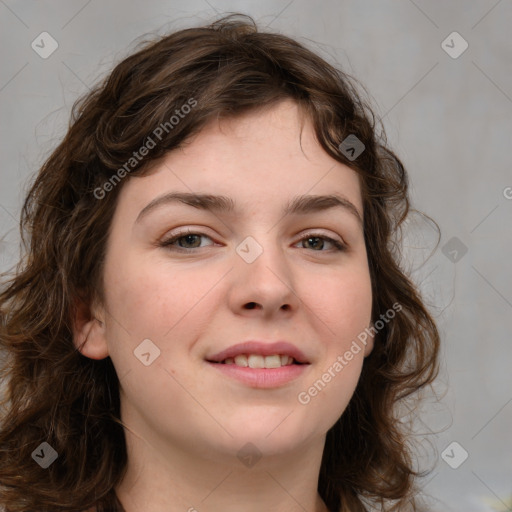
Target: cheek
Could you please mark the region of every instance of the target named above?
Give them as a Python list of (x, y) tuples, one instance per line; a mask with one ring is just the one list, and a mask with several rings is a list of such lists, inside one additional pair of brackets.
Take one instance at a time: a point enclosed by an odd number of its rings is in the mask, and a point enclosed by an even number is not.
[(308, 381), (297, 398), (299, 403), (314, 416), (322, 419), (322, 428), (326, 431), (338, 420), (345, 410), (353, 395), (359, 380), (364, 361), (365, 345), (358, 340), (358, 336), (367, 328), (371, 320), (372, 296), (371, 281), (368, 272), (362, 268), (362, 272), (339, 275), (337, 279), (327, 279), (323, 282), (317, 281), (320, 289), (315, 303), (312, 296), (307, 300), (314, 305), (317, 333), (323, 332), (323, 354), (316, 372)]
[(314, 311), (328, 328), (328, 332), (334, 336), (336, 344), (340, 344), (339, 348), (348, 343), (369, 325), (371, 320), (372, 296), (371, 280), (367, 267), (362, 267), (352, 271), (344, 271), (321, 280), (317, 280), (315, 284), (315, 297), (311, 295), (308, 302), (314, 305)]
[(183, 270), (176, 267), (158, 266), (136, 261), (132, 264), (128, 261), (113, 270), (108, 288), (111, 292), (109, 296), (109, 304), (124, 321), (124, 326), (129, 332), (144, 336), (154, 335), (161, 338), (172, 329), (180, 328), (185, 323), (190, 327), (190, 322), (183, 322), (193, 312), (195, 307), (213, 285), (215, 281), (210, 272), (203, 271), (198, 267), (189, 271)]
[[(204, 329), (214, 306), (209, 292), (221, 277), (199, 267), (178, 272), (176, 268), (127, 261), (111, 266), (111, 272), (106, 274), (107, 300), (110, 316), (107, 333), (110, 354), (120, 380), (126, 401), (131, 403), (142, 414), (149, 414), (148, 418), (162, 416), (162, 408), (169, 410), (190, 408), (190, 398), (184, 390), (194, 388), (197, 375), (182, 370), (184, 356)], [(145, 366), (143, 354), (148, 354), (146, 360), (149, 364)], [(199, 410), (197, 421), (204, 420)]]
[[(151, 366), (166, 368), (171, 372), (205, 329), (220, 300), (215, 293), (215, 287), (224, 273), (216, 273), (199, 266), (189, 265), (187, 269), (178, 269), (177, 265), (155, 265), (127, 260), (117, 265), (112, 265), (107, 285), (107, 298), (111, 320), (108, 325), (107, 337), (111, 356), (119, 374), (126, 374), (129, 370), (139, 372), (141, 364), (136, 358), (137, 351), (143, 342), (148, 339), (156, 346), (154, 350), (159, 356)], [(216, 303), (211, 301), (216, 297)]]

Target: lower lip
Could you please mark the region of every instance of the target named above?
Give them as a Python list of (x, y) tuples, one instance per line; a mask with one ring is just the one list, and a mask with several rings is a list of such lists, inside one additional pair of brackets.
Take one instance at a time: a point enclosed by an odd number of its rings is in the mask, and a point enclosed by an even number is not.
[(234, 364), (214, 363), (208, 362), (209, 365), (214, 367), (219, 371), (230, 377), (250, 386), (256, 388), (273, 388), (281, 386), (297, 378), (303, 374), (310, 365), (306, 364), (299, 365), (295, 364), (285, 366), (278, 368), (257, 368), (241, 367)]

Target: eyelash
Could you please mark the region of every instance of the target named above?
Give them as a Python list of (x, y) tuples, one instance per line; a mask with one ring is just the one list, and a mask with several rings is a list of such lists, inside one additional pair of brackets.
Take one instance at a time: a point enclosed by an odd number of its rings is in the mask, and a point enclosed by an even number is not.
[[(189, 235), (203, 236), (212, 239), (208, 235), (199, 232), (195, 232), (191, 230), (188, 230), (183, 232), (178, 233), (170, 238), (164, 240), (159, 243), (160, 246), (176, 252), (189, 253), (195, 252), (202, 247), (192, 248), (183, 248), (171, 245), (176, 241)], [(335, 247), (334, 252), (342, 252), (347, 249), (346, 245), (339, 241), (327, 236), (312, 232), (306, 234), (299, 242), (309, 238), (317, 238), (325, 240), (331, 243)], [(329, 251), (318, 250), (313, 252), (331, 252)]]

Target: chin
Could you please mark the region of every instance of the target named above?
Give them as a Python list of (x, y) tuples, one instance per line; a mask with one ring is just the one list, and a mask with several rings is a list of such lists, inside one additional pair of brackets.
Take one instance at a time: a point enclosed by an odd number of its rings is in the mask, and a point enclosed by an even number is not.
[[(259, 467), (261, 468), (265, 465), (261, 462), (269, 462), (269, 457), (281, 457), (299, 450), (303, 440), (278, 438), (272, 439), (272, 435), (267, 437), (268, 432), (264, 434), (252, 436), (244, 435), (239, 436), (235, 435), (228, 446), (217, 446), (217, 450), (229, 460), (235, 458), (245, 465), (249, 468), (256, 464), (256, 462), (260, 462)], [(214, 460), (219, 460), (217, 455)]]
[(285, 414), (282, 414), (278, 421), (263, 421), (256, 423), (248, 423), (245, 421), (239, 425), (228, 427), (228, 429), (233, 436), (229, 441), (229, 445), (241, 448), (249, 443), (255, 446), (267, 455), (282, 454), (298, 448), (307, 438), (307, 432), (303, 425), (295, 424), (291, 418), (292, 414), (289, 418), (285, 419), (289, 412), (288, 410)]

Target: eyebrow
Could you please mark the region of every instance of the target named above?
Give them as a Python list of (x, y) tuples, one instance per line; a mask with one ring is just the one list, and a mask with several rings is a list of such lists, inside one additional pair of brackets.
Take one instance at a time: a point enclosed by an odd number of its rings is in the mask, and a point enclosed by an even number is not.
[[(201, 194), (182, 192), (172, 192), (161, 195), (154, 199), (141, 210), (135, 222), (136, 224), (144, 217), (156, 209), (169, 204), (180, 203), (191, 206), (198, 209), (215, 213), (231, 213), (236, 212), (236, 205), (232, 198), (223, 195)], [(301, 215), (328, 210), (334, 208), (341, 208), (353, 215), (361, 226), (363, 225), (363, 220), (358, 210), (354, 204), (346, 198), (335, 194), (329, 195), (305, 195), (297, 196), (289, 201), (283, 209), (282, 215)]]

